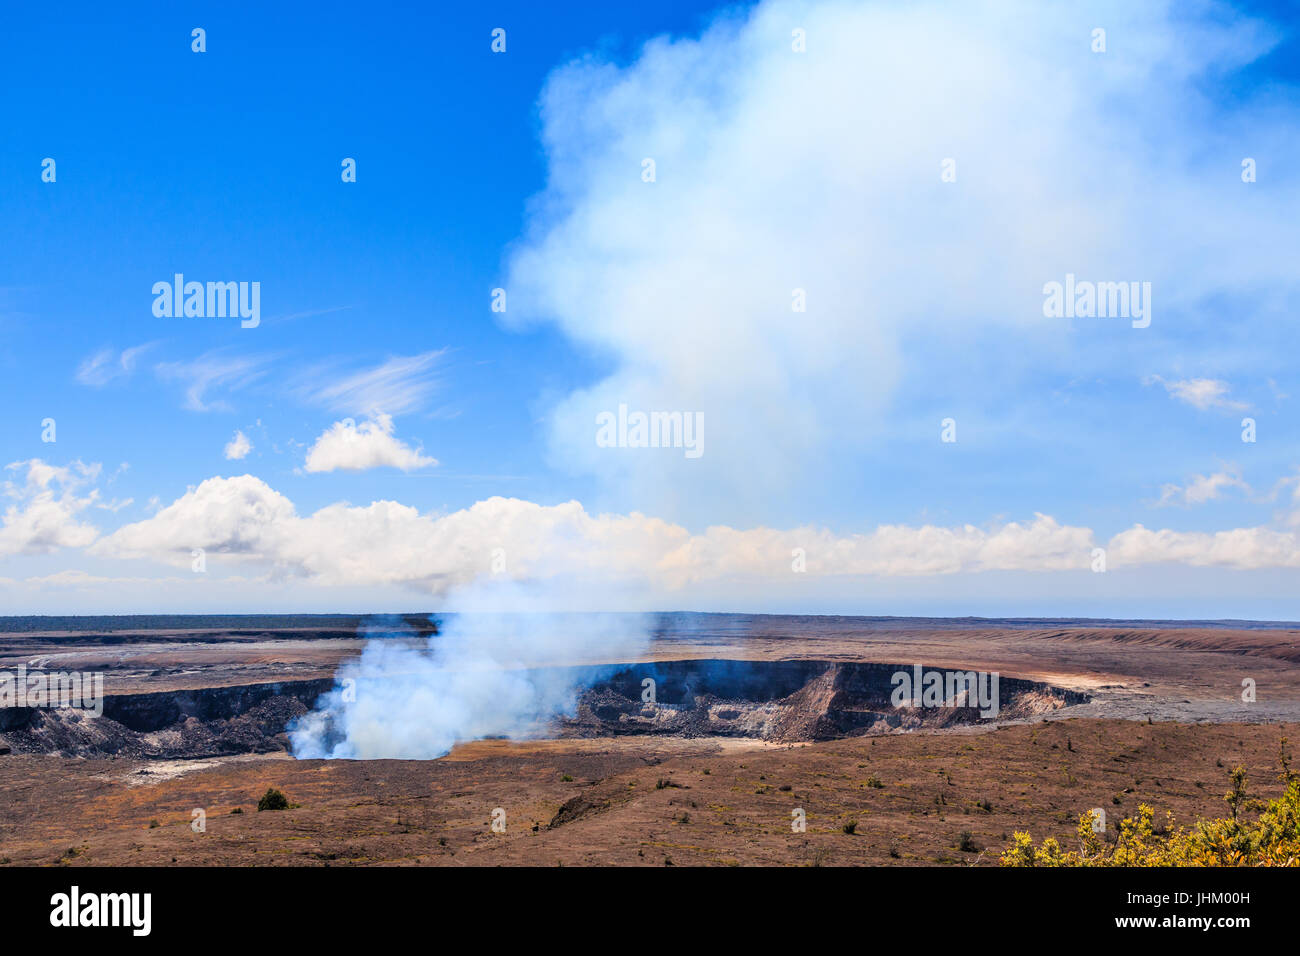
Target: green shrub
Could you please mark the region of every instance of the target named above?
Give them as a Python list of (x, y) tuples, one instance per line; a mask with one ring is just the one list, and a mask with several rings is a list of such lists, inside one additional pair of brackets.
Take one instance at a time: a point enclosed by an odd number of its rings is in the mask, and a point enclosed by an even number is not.
[(259, 800), (257, 808), (259, 812), (269, 810), (281, 810), (289, 808), (289, 802), (283, 793), (279, 790), (275, 788), (269, 788), (266, 792)]
[(1156, 823), (1154, 808), (1140, 803), (1137, 816), (1119, 821), (1117, 842), (1111, 846), (1094, 830), (1092, 811), (1081, 815), (1077, 829), (1079, 850), (1067, 849), (1051, 836), (1036, 847), (1029, 833), (1017, 832), (999, 860), (1003, 866), (1067, 866), (1104, 867), (1129, 866), (1294, 866), (1300, 858), (1300, 776), (1291, 772), (1284, 746), (1281, 778), (1287, 786), (1281, 797), (1267, 802), (1255, 820), (1248, 820), (1245, 813), (1255, 803), (1248, 798), (1244, 768), (1235, 768), (1230, 775), (1231, 789), (1223, 796), (1230, 809), (1229, 817), (1197, 820), (1191, 828), (1176, 828), (1169, 813), (1163, 826)]

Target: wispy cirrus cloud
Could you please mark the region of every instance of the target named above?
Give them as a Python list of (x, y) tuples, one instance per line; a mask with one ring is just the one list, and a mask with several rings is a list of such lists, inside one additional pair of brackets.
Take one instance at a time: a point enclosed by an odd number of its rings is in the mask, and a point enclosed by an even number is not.
[(117, 379), (130, 377), (135, 370), (139, 358), (147, 351), (157, 345), (158, 341), (153, 341), (119, 351), (111, 347), (104, 348), (84, 359), (80, 364), (75, 374), (76, 381), (83, 385), (95, 387), (104, 386)]
[(328, 315), (353, 309), (352, 305), (340, 306), (316, 309), (312, 309), (291, 313), (268, 316), (264, 321), (273, 322), (286, 322)]
[(407, 356), (393, 356), (376, 366), (354, 371), (340, 371), (339, 366), (319, 366), (306, 370), (295, 378), (292, 389), (305, 403), (323, 406), (337, 412), (367, 415), (407, 413), (422, 408), (439, 385), (437, 374), (440, 361), (448, 350), (440, 349)]
[(184, 384), (185, 397), (184, 407), (193, 411), (225, 410), (231, 407), (224, 399), (208, 399), (208, 393), (214, 390), (237, 391), (255, 382), (264, 375), (271, 360), (270, 356), (233, 356), (221, 350), (212, 350), (191, 361), (161, 363), (155, 366), (155, 372), (162, 381)]

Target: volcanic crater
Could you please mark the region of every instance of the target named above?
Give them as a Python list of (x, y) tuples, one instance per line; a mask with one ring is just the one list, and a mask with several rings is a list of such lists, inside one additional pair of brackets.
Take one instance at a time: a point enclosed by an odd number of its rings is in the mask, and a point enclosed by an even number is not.
[[(936, 707), (893, 706), (894, 674), (913, 671), (913, 665), (815, 660), (685, 660), (548, 669), (547, 680), (554, 680), (558, 669), (575, 689), (575, 708), (539, 729), (540, 735), (563, 738), (636, 736), (744, 738), (779, 743), (827, 740), (855, 736), (1013, 721), (1088, 702), (1088, 695), (1045, 683), (1002, 676), (997, 683), (998, 706), (992, 719), (982, 716), (980, 703), (961, 694)], [(105, 696), (102, 717), (79, 711), (15, 707), (0, 711), (0, 735), (13, 752), (87, 757), (106, 756), (175, 759), (289, 751), (288, 729), (335, 685), (332, 679), (311, 679)]]

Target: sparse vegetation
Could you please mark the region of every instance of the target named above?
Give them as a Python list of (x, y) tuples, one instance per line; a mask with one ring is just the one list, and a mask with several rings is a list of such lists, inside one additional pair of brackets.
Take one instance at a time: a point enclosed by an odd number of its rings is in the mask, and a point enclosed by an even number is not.
[[(1193, 827), (1175, 829), (1172, 815), (1166, 812), (1164, 824), (1156, 824), (1154, 808), (1141, 803), (1137, 816), (1120, 821), (1117, 842), (1109, 844), (1094, 830), (1091, 812), (1080, 815), (1077, 831), (1080, 843), (1078, 850), (1066, 850), (1051, 836), (1036, 847), (1029, 833), (1014, 832), (1012, 843), (999, 858), (1002, 866), (1300, 866), (1300, 776), (1290, 770), (1285, 738), (1282, 742), (1281, 778), (1287, 786), (1282, 796), (1262, 804), (1249, 798), (1245, 768), (1237, 767), (1230, 773), (1230, 788), (1224, 796), (1230, 812), (1229, 817), (1197, 821)], [(1254, 822), (1243, 817), (1251, 808), (1260, 810)]]

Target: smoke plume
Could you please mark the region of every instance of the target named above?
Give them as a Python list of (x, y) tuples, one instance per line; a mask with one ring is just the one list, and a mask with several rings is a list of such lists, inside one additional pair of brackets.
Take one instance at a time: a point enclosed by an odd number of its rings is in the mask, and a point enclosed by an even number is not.
[[(462, 605), (473, 609), (486, 599), (495, 610), (462, 612), (445, 618), (441, 632), (420, 640), (405, 626), (376, 622), (367, 628), (369, 639), (360, 657), (340, 666), (335, 687), (289, 730), (293, 753), (297, 758), (430, 759), (445, 755), (459, 742), (495, 737), (525, 738), (545, 733), (559, 715), (574, 712), (580, 672), (564, 670), (559, 664), (612, 663), (634, 659), (648, 647), (650, 630), (645, 619), (638, 614), (576, 615), (537, 609), (535, 601), (513, 586), (493, 585), (462, 596)], [(590, 682), (599, 672), (584, 668), (581, 678)]]

